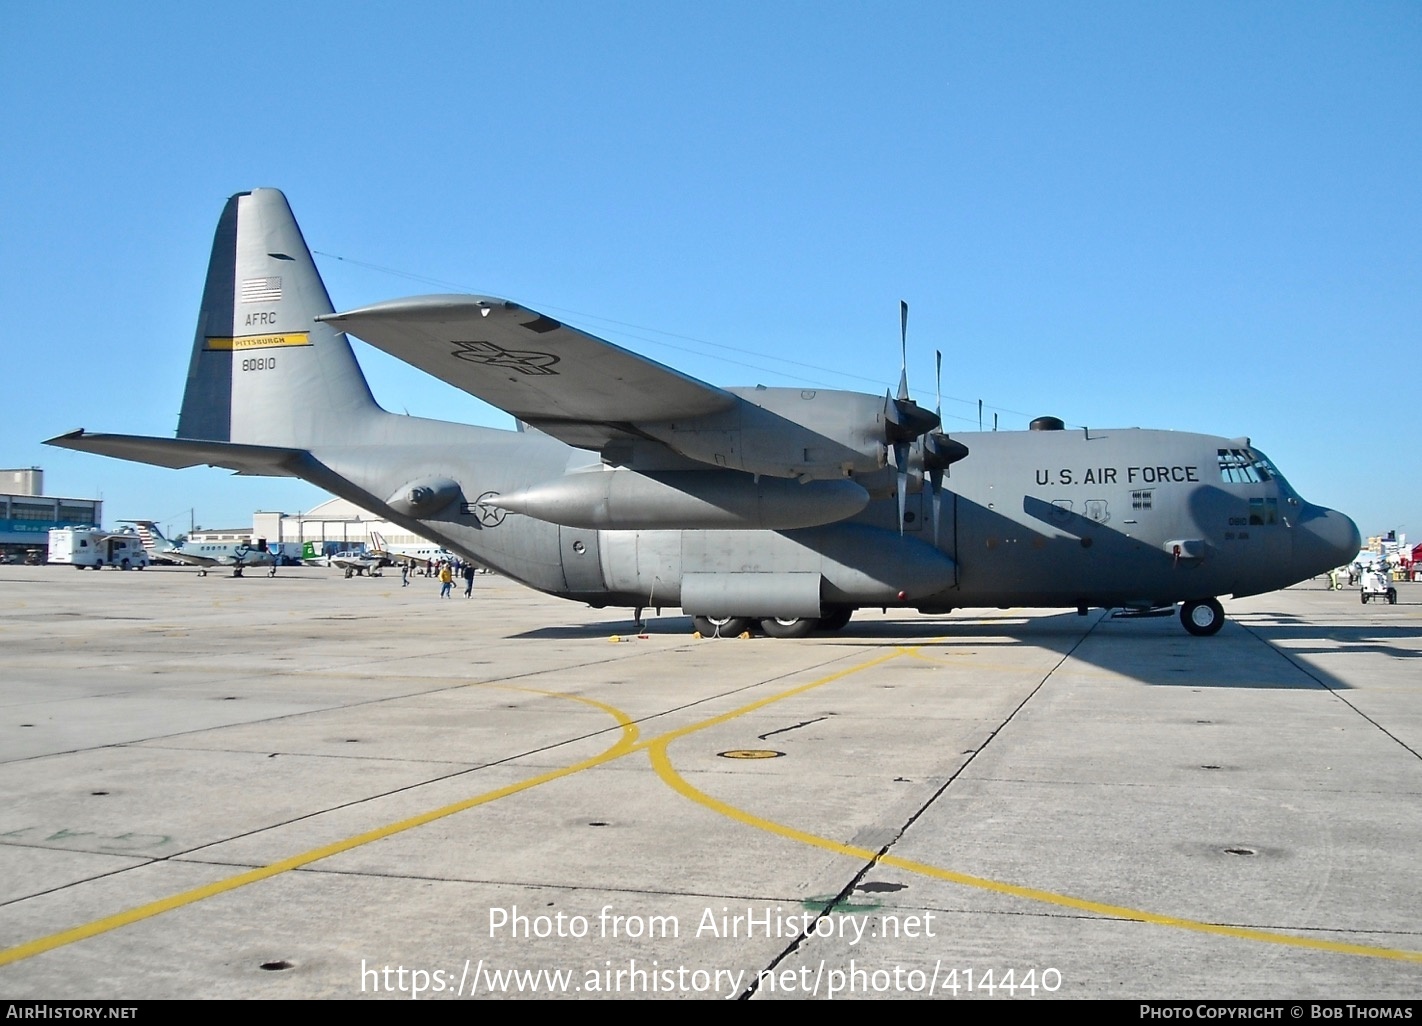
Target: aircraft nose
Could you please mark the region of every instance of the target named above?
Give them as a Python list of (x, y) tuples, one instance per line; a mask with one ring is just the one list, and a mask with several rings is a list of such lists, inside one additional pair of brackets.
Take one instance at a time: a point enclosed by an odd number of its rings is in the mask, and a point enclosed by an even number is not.
[(1361, 535), (1355, 523), (1345, 514), (1328, 508), (1306, 505), (1299, 522), (1294, 541), (1294, 563), (1301, 579), (1314, 576), (1345, 564), (1356, 558), (1361, 545)]

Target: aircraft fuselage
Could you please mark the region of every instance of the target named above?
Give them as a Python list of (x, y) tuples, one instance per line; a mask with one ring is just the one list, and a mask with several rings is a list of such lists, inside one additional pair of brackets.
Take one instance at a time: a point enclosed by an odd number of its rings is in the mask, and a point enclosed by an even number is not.
[[(936, 524), (931, 500), (914, 474), (901, 533), (896, 499), (882, 493), (856, 515), (835, 524), (787, 530), (625, 530), (562, 526), (498, 508), (497, 497), (579, 474), (607, 473), (597, 455), (534, 432), (509, 432), (381, 414), (350, 446), (313, 450), (322, 463), (372, 494), (387, 494), (419, 476), (458, 482), (460, 498), (432, 516), (409, 521), (410, 528), (533, 588), (596, 605), (683, 606), (683, 582), (697, 589), (747, 586), (720, 604), (743, 603), (736, 615), (814, 615), (809, 606), (897, 606), (936, 610), (968, 606), (1158, 606), (1205, 596), (1254, 594), (1282, 587), (1339, 565), (1357, 533), (1345, 516), (1305, 502), (1246, 440), (1138, 428), (954, 434), (971, 452), (945, 478)], [(758, 583), (774, 592), (757, 600)]]

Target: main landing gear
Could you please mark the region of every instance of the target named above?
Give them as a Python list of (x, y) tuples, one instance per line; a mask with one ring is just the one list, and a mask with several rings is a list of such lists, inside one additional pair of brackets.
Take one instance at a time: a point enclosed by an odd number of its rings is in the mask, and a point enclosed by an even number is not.
[(1221, 604), (1214, 598), (1194, 600), (1183, 603), (1180, 610), (1180, 617), (1183, 627), (1191, 634), (1197, 636), (1210, 636), (1219, 632), (1224, 622), (1224, 614)]
[(818, 624), (818, 618), (768, 618), (760, 621), (761, 630), (767, 637), (782, 638), (803, 638), (813, 632)]
[(826, 611), (824, 616), (817, 618), (781, 618), (721, 617), (693, 616), (694, 629), (704, 637), (737, 637), (743, 633), (756, 628), (767, 637), (780, 638), (803, 638), (816, 631), (827, 632), (838, 631), (847, 625), (854, 611), (852, 607), (835, 607)]
[(749, 618), (741, 617), (717, 617), (693, 616), (694, 629), (704, 637), (737, 637), (750, 629), (754, 621)]

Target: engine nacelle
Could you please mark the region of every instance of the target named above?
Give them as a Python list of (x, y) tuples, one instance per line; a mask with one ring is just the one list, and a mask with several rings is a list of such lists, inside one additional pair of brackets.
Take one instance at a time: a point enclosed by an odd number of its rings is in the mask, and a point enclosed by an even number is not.
[(755, 387), (727, 390), (742, 400), (732, 409), (683, 421), (643, 424), (639, 428), (677, 452), (704, 464), (774, 477), (824, 480), (871, 472), (882, 465), (881, 451), (886, 435), (883, 397), (846, 391)]
[(803, 482), (770, 477), (757, 479), (737, 471), (676, 471), (640, 473), (623, 468), (582, 471), (516, 492), (487, 499), (491, 505), (565, 526), (592, 529), (742, 529), (786, 530), (837, 522), (859, 513), (869, 502), (869, 494), (855, 482), (844, 478)]
[(461, 494), (461, 487), (455, 482), (447, 478), (424, 478), (409, 482), (397, 489), (386, 501), (391, 508), (402, 514), (417, 518), (429, 518), (443, 510)]

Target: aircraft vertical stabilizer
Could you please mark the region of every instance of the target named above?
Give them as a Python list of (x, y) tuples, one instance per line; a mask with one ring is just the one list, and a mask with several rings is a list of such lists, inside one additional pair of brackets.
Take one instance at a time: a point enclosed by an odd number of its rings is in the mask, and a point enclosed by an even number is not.
[(313, 319), (334, 309), (283, 193), (270, 188), (237, 194), (228, 200), (214, 239), (177, 434), (179, 438), (299, 448), (340, 438), (357, 418), (377, 408), (344, 333)]

